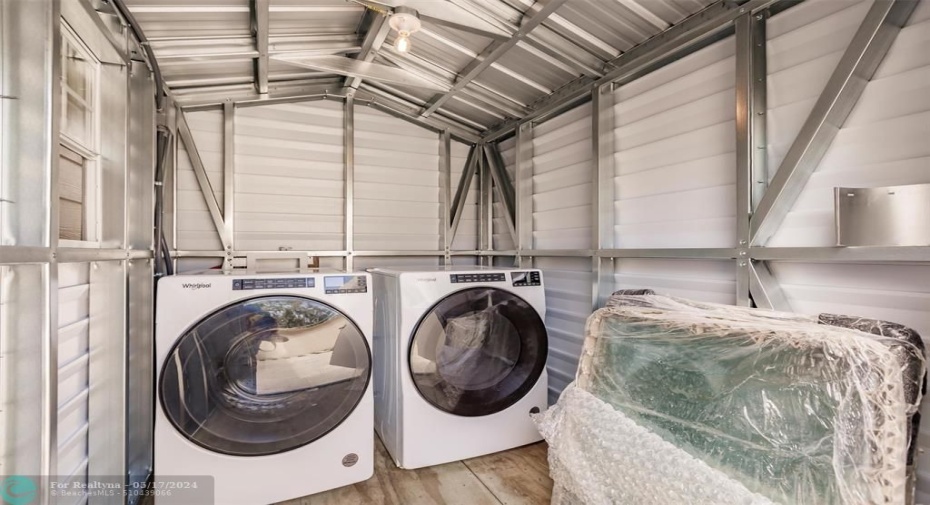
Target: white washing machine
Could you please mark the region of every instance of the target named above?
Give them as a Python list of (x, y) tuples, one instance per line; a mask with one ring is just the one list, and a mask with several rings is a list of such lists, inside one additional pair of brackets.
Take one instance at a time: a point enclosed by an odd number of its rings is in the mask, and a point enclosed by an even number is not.
[(155, 476), (213, 475), (215, 482), (215, 504), (263, 505), (364, 481), (373, 475), (373, 403), (370, 385), (371, 371), (372, 296), (368, 273), (227, 274), (217, 271), (203, 274), (168, 276), (158, 282), (156, 319), (157, 401), (155, 425)]
[(544, 325), (545, 303), (542, 273), (534, 269), (451, 268), (440, 270), (371, 269), (375, 298), (375, 426), (398, 467), (411, 469), (455, 461), (512, 448), (542, 440), (529, 415), (547, 407), (547, 333)]

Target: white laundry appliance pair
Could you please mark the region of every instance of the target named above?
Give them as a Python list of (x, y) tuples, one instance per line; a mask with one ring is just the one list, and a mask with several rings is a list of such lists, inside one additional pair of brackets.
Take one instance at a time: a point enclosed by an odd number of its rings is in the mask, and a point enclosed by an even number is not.
[(165, 277), (158, 282), (156, 325), (156, 363), (155, 476), (214, 475), (216, 504), (255, 505), (295, 498), (363, 481), (373, 475), (373, 426), (397, 464), (404, 469), (429, 466), (504, 450), (541, 440), (529, 416), (547, 407), (545, 306), (542, 273), (536, 270), (470, 268), (434, 271), (372, 270), (372, 274), (311, 272), (275, 274), (213, 272)]
[(156, 476), (214, 475), (216, 504), (259, 505), (299, 497), (369, 479), (373, 472), (373, 408), (371, 380), (372, 295), (368, 273), (232, 274), (217, 272), (165, 277), (158, 282), (156, 326), (157, 395), (154, 458)]
[(446, 463), (513, 448), (542, 440), (529, 415), (546, 409), (548, 384), (546, 370), (548, 344), (545, 323), (545, 295), (541, 270), (469, 267), (435, 270), (371, 269), (375, 298), (374, 352), (375, 358), (375, 428), (398, 467), (410, 469)]

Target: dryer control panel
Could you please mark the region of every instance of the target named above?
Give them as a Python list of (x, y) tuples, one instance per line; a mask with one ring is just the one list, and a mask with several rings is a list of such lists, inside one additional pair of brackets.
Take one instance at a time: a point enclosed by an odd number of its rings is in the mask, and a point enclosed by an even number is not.
[(453, 283), (493, 282), (506, 282), (506, 275), (503, 273), (470, 273), (466, 274), (452, 274), (449, 280)]
[(344, 275), (342, 276), (328, 276), (324, 277), (324, 286), (326, 294), (367, 293), (367, 279), (365, 276), (349, 275)]
[(512, 273), (512, 283), (514, 287), (533, 286), (541, 286), (541, 277), (540, 272), (536, 271), (522, 272), (516, 271)]
[(233, 279), (233, 290), (254, 290), (277, 289), (311, 288), (315, 287), (315, 279), (311, 277), (299, 277), (295, 278), (275, 278), (255, 279), (251, 278), (243, 279)]

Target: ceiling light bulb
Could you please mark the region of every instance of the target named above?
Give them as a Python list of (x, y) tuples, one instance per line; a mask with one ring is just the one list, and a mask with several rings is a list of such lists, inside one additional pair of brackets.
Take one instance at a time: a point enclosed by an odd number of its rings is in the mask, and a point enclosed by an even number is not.
[(401, 53), (408, 53), (410, 46), (409, 33), (405, 32), (400, 32), (397, 37), (394, 46), (397, 51)]

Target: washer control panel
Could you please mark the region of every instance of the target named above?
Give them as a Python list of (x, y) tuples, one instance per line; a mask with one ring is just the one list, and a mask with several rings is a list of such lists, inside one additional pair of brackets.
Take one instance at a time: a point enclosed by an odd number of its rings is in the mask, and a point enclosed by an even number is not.
[(298, 277), (294, 278), (283, 278), (245, 279), (233, 279), (233, 290), (255, 290), (278, 289), (311, 288), (315, 287), (315, 279), (311, 277)]
[(503, 273), (470, 273), (466, 274), (452, 274), (449, 280), (453, 283), (465, 283), (488, 282), (506, 282), (506, 275)]
[(326, 294), (338, 294), (363, 293), (367, 293), (367, 280), (366, 276), (347, 275), (341, 276), (328, 276), (324, 277), (324, 286)]
[(539, 271), (526, 271), (522, 272), (516, 271), (512, 273), (512, 283), (514, 287), (533, 286), (541, 286), (541, 275)]

